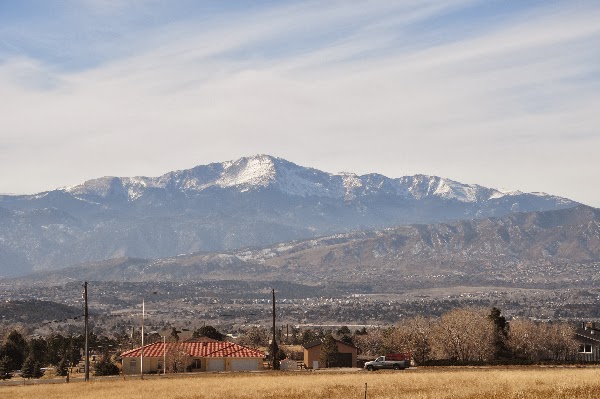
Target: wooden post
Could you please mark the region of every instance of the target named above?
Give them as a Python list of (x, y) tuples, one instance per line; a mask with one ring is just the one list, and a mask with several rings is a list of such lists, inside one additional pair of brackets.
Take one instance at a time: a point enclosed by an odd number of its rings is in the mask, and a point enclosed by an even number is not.
[(364, 390), (364, 399), (367, 399), (367, 383), (365, 383)]

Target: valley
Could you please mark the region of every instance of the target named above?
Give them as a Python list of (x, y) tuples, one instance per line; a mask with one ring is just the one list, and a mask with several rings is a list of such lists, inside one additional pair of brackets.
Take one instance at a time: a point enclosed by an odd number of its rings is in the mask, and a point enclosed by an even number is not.
[[(142, 299), (145, 300), (146, 326), (152, 330), (169, 330), (173, 327), (181, 331), (192, 331), (205, 325), (212, 325), (221, 331), (235, 336), (257, 325), (268, 326), (271, 319), (270, 288), (276, 289), (277, 323), (280, 327), (303, 329), (321, 326), (348, 326), (353, 329), (374, 326), (390, 326), (417, 315), (438, 316), (456, 307), (498, 307), (509, 318), (530, 318), (540, 320), (587, 320), (600, 318), (600, 288), (585, 288), (539, 289), (484, 286), (460, 286), (440, 288), (400, 289), (394, 293), (378, 292), (375, 286), (344, 283), (313, 286), (276, 281), (268, 282), (250, 282), (221, 280), (181, 283), (163, 282), (141, 283), (91, 282), (89, 288), (91, 323), (95, 335), (122, 336), (140, 328)], [(83, 325), (82, 314), (81, 283), (74, 282), (56, 286), (36, 285), (0, 285), (0, 312), (3, 316), (0, 325), (6, 326), (20, 324), (28, 326), (35, 334), (46, 335), (55, 332), (80, 334)], [(41, 313), (32, 312), (42, 305), (35, 301), (45, 301), (43, 306), (56, 311)], [(17, 305), (21, 312), (8, 312)]]

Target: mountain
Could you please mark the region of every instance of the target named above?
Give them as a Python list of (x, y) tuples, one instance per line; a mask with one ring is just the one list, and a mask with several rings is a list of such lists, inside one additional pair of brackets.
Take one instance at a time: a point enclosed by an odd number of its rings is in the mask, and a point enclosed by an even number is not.
[(423, 225), (407, 225), (376, 231), (362, 231), (278, 244), (272, 246), (217, 253), (200, 253), (155, 260), (124, 258), (88, 264), (64, 269), (59, 272), (42, 272), (23, 279), (28, 282), (65, 282), (73, 279), (95, 281), (165, 281), (184, 282), (215, 279), (227, 280), (234, 278), (246, 281), (296, 281), (308, 284), (320, 284), (340, 282), (369, 284), (375, 292), (396, 292), (413, 288), (444, 287), (464, 285), (479, 286), (507, 286), (529, 288), (578, 287), (597, 287), (600, 282), (600, 210), (584, 206), (573, 208), (540, 212), (517, 213), (498, 218), (490, 218)]
[(379, 229), (398, 225), (501, 216), (515, 212), (561, 209), (579, 205), (574, 201), (541, 193), (504, 192), (476, 185), (469, 185), (434, 176), (416, 175), (392, 179), (378, 174), (356, 175), (351, 173), (331, 174), (266, 155), (258, 155), (237, 160), (200, 166), (187, 170), (171, 172), (159, 177), (137, 177), (129, 178), (105, 177), (88, 181), (78, 185), (33, 195), (0, 196), (0, 275), (9, 276), (23, 275), (33, 271), (58, 269), (83, 262), (125, 257), (158, 258), (201, 251), (213, 252), (367, 229)]

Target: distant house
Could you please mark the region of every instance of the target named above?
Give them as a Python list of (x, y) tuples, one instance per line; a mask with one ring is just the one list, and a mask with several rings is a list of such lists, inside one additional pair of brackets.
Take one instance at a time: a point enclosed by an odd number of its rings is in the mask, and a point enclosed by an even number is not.
[(581, 327), (577, 328), (576, 333), (576, 339), (580, 344), (577, 356), (577, 360), (583, 362), (600, 362), (600, 326), (592, 322), (583, 323)]
[[(357, 367), (358, 348), (352, 345), (339, 340), (335, 340), (339, 351), (336, 361), (329, 366), (336, 367)], [(322, 340), (316, 340), (303, 345), (304, 351), (304, 363), (307, 368), (313, 368), (314, 362), (319, 360), (319, 356), (321, 351), (321, 347), (323, 343)], [(319, 363), (318, 368), (324, 368), (327, 366)]]
[[(254, 371), (263, 369), (264, 353), (230, 342), (202, 340), (196, 340), (191, 342), (165, 343), (160, 342), (147, 345), (143, 347), (143, 365), (144, 373), (161, 373), (166, 364), (167, 369), (176, 363), (178, 371), (190, 371), (194, 372), (207, 371)], [(140, 374), (142, 348), (140, 347), (122, 353), (122, 374)]]

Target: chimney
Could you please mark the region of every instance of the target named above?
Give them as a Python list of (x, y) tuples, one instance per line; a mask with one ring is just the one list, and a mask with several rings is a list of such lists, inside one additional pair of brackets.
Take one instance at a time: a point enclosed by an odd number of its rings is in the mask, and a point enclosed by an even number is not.
[(589, 329), (593, 330), (597, 329), (596, 323), (594, 322), (587, 322), (585, 328), (586, 326), (586, 330)]

